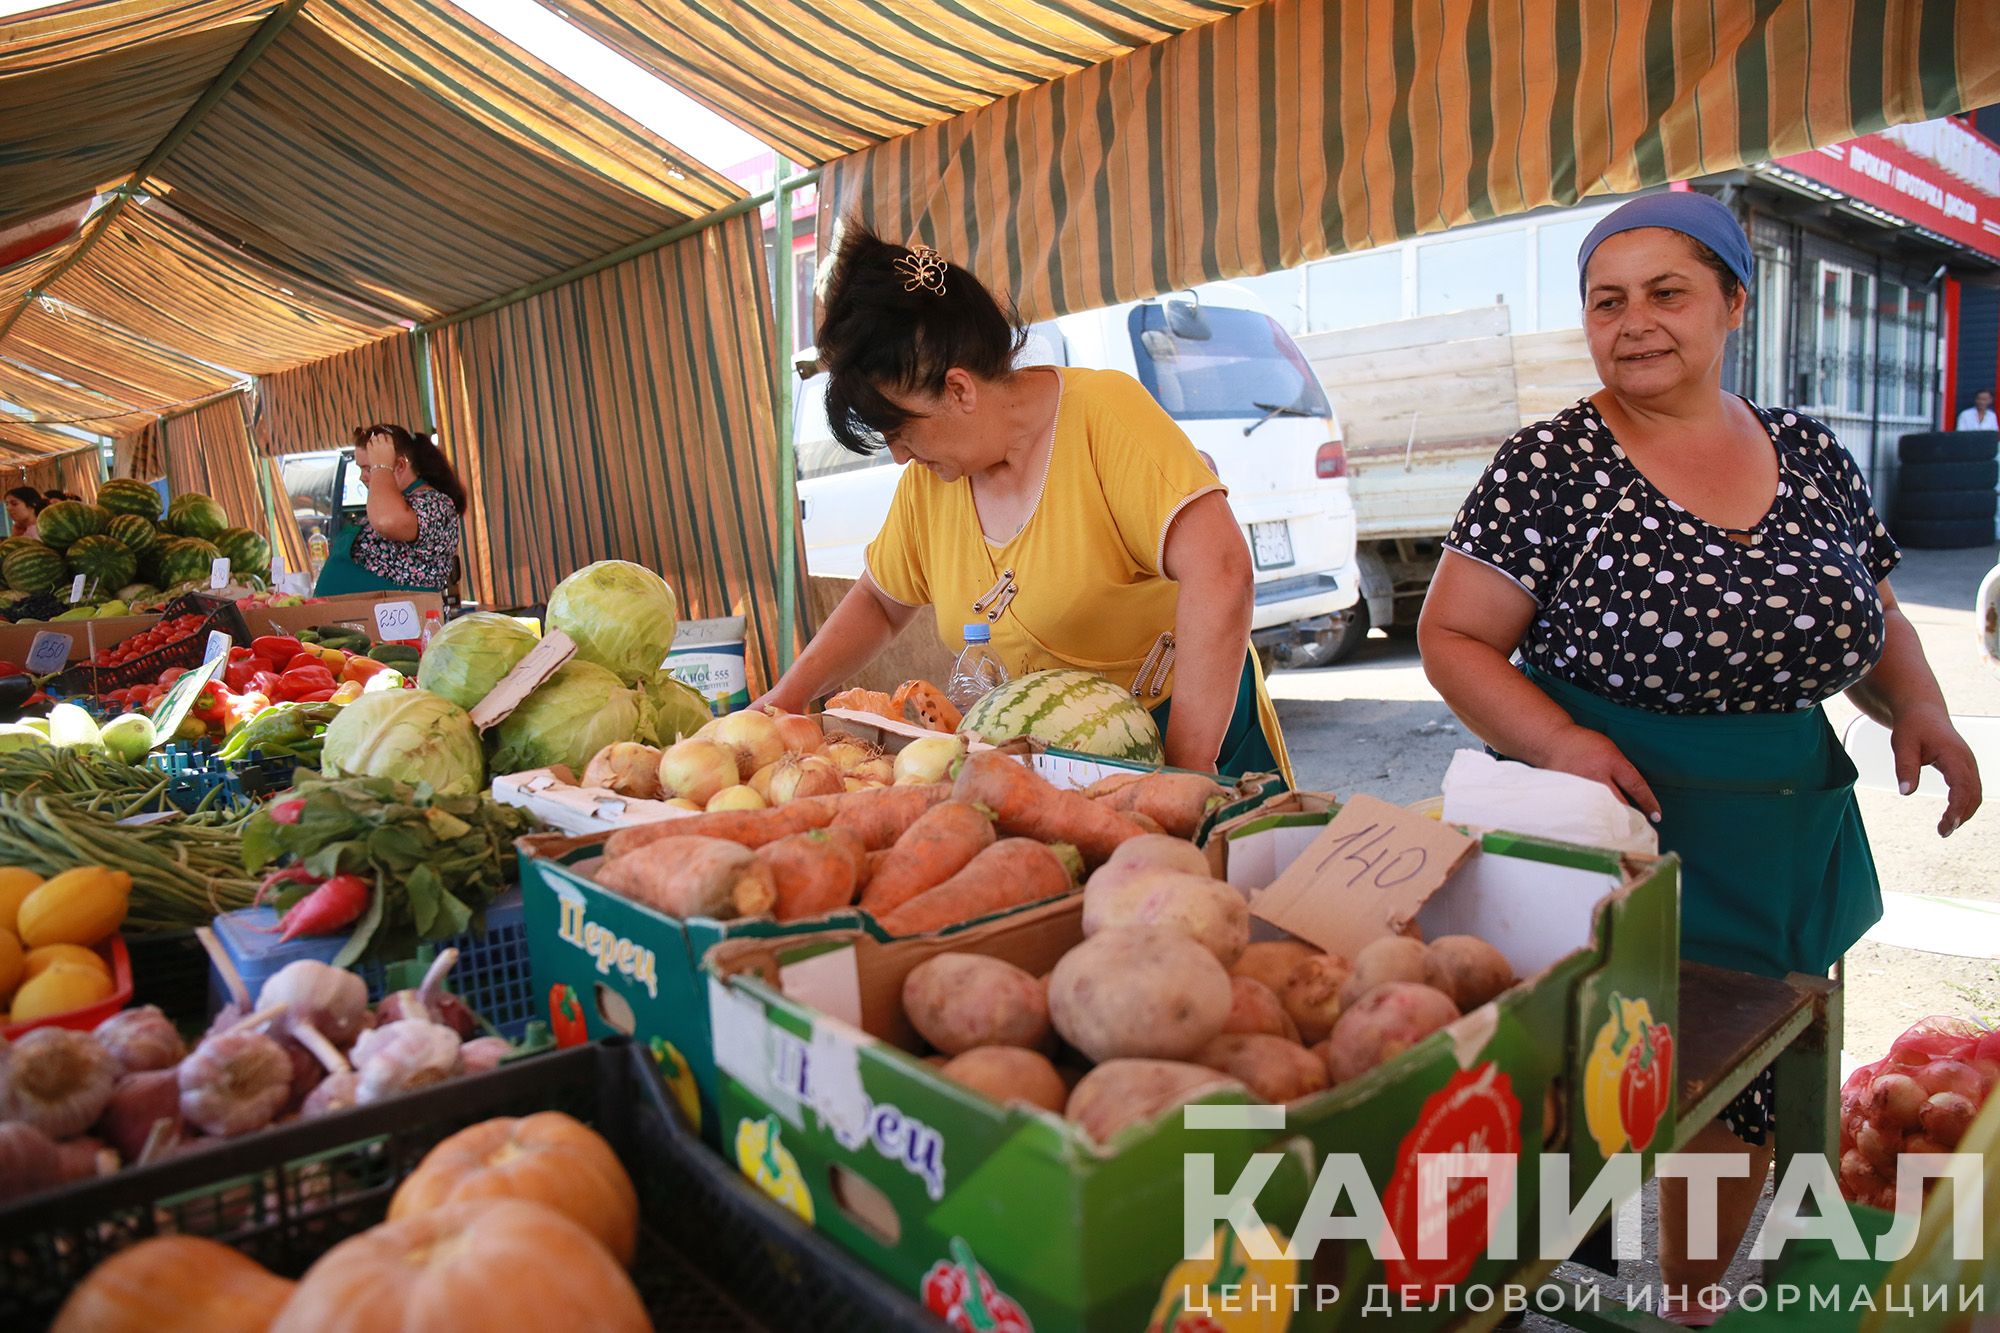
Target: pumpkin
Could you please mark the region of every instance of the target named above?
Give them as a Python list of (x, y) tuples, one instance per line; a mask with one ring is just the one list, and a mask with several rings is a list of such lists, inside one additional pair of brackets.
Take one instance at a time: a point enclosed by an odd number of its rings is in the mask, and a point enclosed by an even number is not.
[(482, 1333), (500, 1329), (528, 1332), (585, 1329), (597, 1333), (651, 1333), (651, 1323), (631, 1279), (589, 1232), (551, 1208), (518, 1200), (487, 1198), (452, 1204), (386, 1222), (337, 1245), (312, 1266), (271, 1328), (271, 1333)]
[(229, 1246), (190, 1235), (147, 1238), (100, 1263), (68, 1297), (52, 1325), (51, 1333), (263, 1333), (291, 1297), (295, 1283), (272, 1274)]
[(631, 1180), (606, 1140), (567, 1113), (543, 1112), (523, 1118), (501, 1117), (473, 1125), (438, 1144), (399, 1187), (387, 1212), (390, 1220), (411, 1217), (447, 1204), (476, 1199), (511, 1198), (547, 1205), (571, 1219), (602, 1241), (621, 1267), (630, 1264), (636, 1244), (638, 1203)]

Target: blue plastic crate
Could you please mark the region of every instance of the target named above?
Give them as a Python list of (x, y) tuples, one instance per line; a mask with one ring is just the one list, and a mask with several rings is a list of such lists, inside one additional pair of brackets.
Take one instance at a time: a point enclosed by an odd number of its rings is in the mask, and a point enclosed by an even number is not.
[(265, 757), (256, 750), (242, 758), (226, 762), (218, 759), (211, 744), (174, 742), (146, 756), (146, 766), (167, 777), (166, 800), (179, 810), (194, 811), (219, 787), (221, 804), (231, 805), (260, 800), (290, 786), (299, 760), (286, 756)]
[[(411, 961), (419, 974), (444, 946), (458, 948), (461, 957), (448, 977), (447, 987), (504, 1036), (518, 1041), (530, 1021), (542, 1016), (532, 986), (521, 892), (517, 888), (498, 898), (486, 909), (483, 934), (477, 930), (446, 940), (425, 944)], [(305, 958), (330, 963), (344, 942), (344, 936), (301, 937), (282, 943), (274, 929), (279, 913), (265, 906), (221, 914), (214, 919), (214, 931), (254, 999), (267, 979), (288, 964)], [(354, 969), (366, 982), (371, 1003), (395, 988), (382, 963), (367, 960)], [(229, 998), (220, 976), (210, 967), (210, 1012), (218, 1011)]]

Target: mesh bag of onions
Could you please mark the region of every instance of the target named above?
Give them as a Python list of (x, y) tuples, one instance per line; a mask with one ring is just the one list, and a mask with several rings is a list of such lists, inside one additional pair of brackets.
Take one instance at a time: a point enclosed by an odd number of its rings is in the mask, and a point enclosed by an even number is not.
[(1954, 1152), (2000, 1076), (2000, 1032), (1965, 1019), (1931, 1016), (1911, 1027), (1894, 1042), (1886, 1057), (1856, 1069), (1842, 1087), (1840, 1184), (1847, 1200), (1888, 1209), (1897, 1207), (1897, 1158), (1904, 1153)]

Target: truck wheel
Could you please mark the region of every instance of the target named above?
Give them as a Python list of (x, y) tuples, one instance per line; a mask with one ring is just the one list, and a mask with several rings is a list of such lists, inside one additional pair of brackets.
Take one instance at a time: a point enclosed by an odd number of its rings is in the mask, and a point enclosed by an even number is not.
[(1318, 636), (1314, 653), (1315, 664), (1321, 666), (1338, 665), (1351, 658), (1367, 639), (1371, 623), (1366, 600), (1358, 600), (1339, 626)]

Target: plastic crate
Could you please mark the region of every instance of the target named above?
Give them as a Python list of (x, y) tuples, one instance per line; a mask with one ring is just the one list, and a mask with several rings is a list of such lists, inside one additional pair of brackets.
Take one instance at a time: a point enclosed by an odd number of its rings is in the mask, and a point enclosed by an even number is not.
[(199, 1034), (209, 1022), (209, 986), (210, 964), (206, 953), (192, 929), (127, 937), (134, 987), (131, 1002), (134, 1006), (155, 1005), (178, 1027)]
[(131, 961), (123, 936), (115, 935), (95, 946), (94, 951), (105, 961), (112, 974), (113, 990), (102, 1000), (45, 1018), (0, 1026), (0, 1038), (12, 1040), (40, 1027), (60, 1027), (88, 1032), (130, 1003), (134, 989)]
[(231, 762), (218, 759), (212, 744), (173, 742), (146, 756), (146, 766), (168, 777), (166, 800), (177, 809), (191, 812), (201, 807), (219, 788), (221, 796), (213, 798), (227, 805), (259, 801), (291, 786), (299, 761), (293, 756), (266, 757), (257, 750)]
[(230, 635), (234, 643), (245, 646), (251, 637), (249, 629), (235, 601), (189, 592), (160, 608), (163, 621), (187, 614), (203, 616), (203, 623), (187, 636), (118, 666), (100, 667), (81, 662), (54, 678), (55, 691), (66, 695), (97, 694), (154, 681), (169, 668), (189, 669), (201, 665), (205, 654), (208, 634), (218, 629)]
[[(513, 890), (494, 900), (485, 910), (484, 929), (424, 945), (413, 961), (419, 974), (444, 947), (458, 948), (460, 957), (448, 978), (448, 988), (510, 1041), (519, 1038), (530, 1021), (544, 1016), (535, 999), (530, 973), (524, 913), (520, 890)], [(305, 958), (330, 963), (345, 941), (344, 935), (304, 937), (282, 942), (274, 929), (279, 913), (266, 906), (220, 914), (214, 920), (214, 932), (254, 998), (268, 978), (289, 963)], [(380, 961), (365, 960), (354, 968), (367, 984), (371, 1003), (396, 988), (404, 977), (391, 977)], [(218, 1010), (229, 999), (223, 980), (210, 968), (210, 1012)]]
[(382, 1220), (395, 1188), (431, 1147), (457, 1130), (494, 1116), (561, 1109), (593, 1125), (608, 1140), (634, 1179), (641, 1208), (642, 1234), (631, 1272), (657, 1328), (683, 1330), (853, 1330), (857, 1333), (936, 1333), (941, 1327), (916, 1302), (867, 1272), (705, 1150), (669, 1108), (659, 1078), (639, 1049), (622, 1038), (516, 1061), (491, 1073), (449, 1082), (380, 1104), (217, 1143), (0, 1208), (0, 1328), (27, 1329), (46, 1325), (74, 1286), (101, 1260), (149, 1235), (199, 1234), (228, 1244), (282, 1275), (297, 1276), (334, 1244)]

